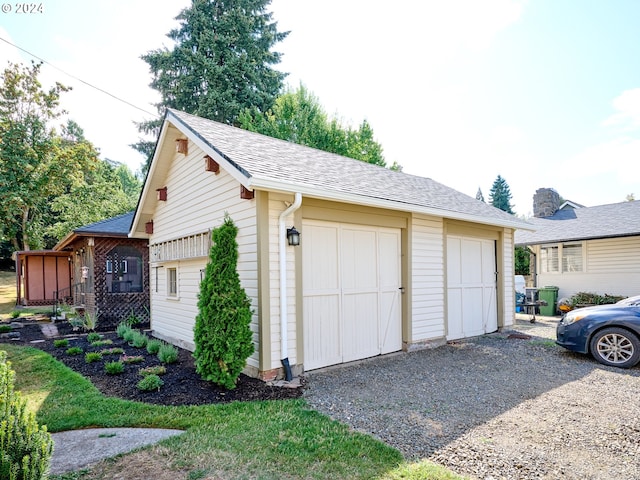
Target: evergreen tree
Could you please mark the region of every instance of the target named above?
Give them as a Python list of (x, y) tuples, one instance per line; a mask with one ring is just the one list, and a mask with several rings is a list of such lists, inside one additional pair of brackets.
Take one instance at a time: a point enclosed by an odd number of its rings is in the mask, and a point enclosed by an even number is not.
[(491, 205), (508, 213), (513, 214), (512, 206), (510, 202), (512, 197), (509, 187), (505, 179), (498, 175), (491, 188), (489, 197)]
[(515, 263), (515, 275), (530, 275), (530, 255), (529, 251), (526, 247), (516, 246), (514, 251)]
[(33, 413), (26, 410), (26, 403), (19, 393), (14, 391), (14, 373), (11, 369), (5, 351), (0, 351), (0, 478), (8, 480), (38, 480), (46, 478), (53, 449), (53, 441), (45, 426), (39, 426)]
[(480, 201), (485, 202), (485, 200), (480, 187), (479, 187), (475, 198)]
[[(170, 31), (168, 37), (176, 44), (171, 51), (166, 48), (151, 51), (141, 57), (148, 63), (153, 77), (151, 86), (161, 94), (161, 102), (156, 106), (162, 115), (167, 107), (228, 124), (234, 124), (242, 110), (253, 107), (265, 113), (282, 89), (285, 74), (272, 68), (280, 62), (281, 54), (270, 50), (287, 36), (289, 32), (279, 32), (271, 14), (266, 10), (272, 0), (192, 0), (191, 6), (183, 10), (176, 18), (180, 23), (179, 27)], [(157, 134), (160, 120), (139, 123), (140, 132)], [(133, 146), (150, 159), (155, 144), (142, 141)]]
[(237, 270), (238, 250), (236, 239), (238, 230), (231, 218), (227, 215), (222, 225), (212, 231), (213, 243), (204, 278), (201, 283), (198, 301), (198, 311), (194, 331), (195, 350), (194, 354), (197, 373), (205, 380), (211, 381), (228, 389), (234, 389), (239, 375), (246, 364), (246, 360), (254, 351), (250, 326), (252, 313), (249, 298), (241, 286)]

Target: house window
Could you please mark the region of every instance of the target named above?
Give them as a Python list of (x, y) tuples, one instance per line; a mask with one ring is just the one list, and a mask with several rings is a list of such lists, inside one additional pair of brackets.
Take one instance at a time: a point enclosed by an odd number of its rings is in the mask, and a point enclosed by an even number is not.
[(548, 246), (542, 246), (540, 250), (540, 273), (567, 273), (580, 272), (584, 271), (583, 252), (583, 248), (582, 243), (567, 244)]
[(129, 246), (118, 246), (107, 253), (105, 264), (107, 292), (112, 293), (143, 292), (143, 264), (142, 255), (136, 248)]
[(167, 295), (169, 296), (176, 297), (178, 292), (177, 273), (177, 268), (167, 268)]
[(562, 272), (583, 272), (583, 266), (582, 243), (576, 244), (568, 244), (562, 245)]
[(558, 246), (543, 246), (540, 250), (540, 267), (541, 273), (559, 273), (559, 265)]

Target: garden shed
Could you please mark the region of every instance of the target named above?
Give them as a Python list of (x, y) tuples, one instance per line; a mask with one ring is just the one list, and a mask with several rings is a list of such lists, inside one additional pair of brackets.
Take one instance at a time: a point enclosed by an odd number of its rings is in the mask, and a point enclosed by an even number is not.
[(52, 305), (56, 302), (57, 291), (69, 289), (71, 282), (71, 259), (68, 252), (58, 252), (47, 250), (36, 250), (32, 251), (19, 251), (14, 254), (16, 267), (17, 305), (33, 306)]

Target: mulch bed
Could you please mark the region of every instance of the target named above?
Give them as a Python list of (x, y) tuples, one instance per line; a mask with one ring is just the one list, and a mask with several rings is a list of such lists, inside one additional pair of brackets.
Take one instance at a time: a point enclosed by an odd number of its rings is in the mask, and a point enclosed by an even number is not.
[[(196, 372), (192, 353), (180, 348), (177, 363), (165, 365), (167, 372), (160, 377), (165, 384), (158, 391), (144, 392), (137, 389), (137, 384), (143, 377), (138, 373), (141, 368), (162, 365), (156, 356), (148, 353), (145, 348), (136, 348), (129, 345), (113, 332), (100, 332), (104, 340), (112, 340), (112, 345), (94, 347), (86, 340), (86, 334), (73, 332), (71, 326), (65, 322), (56, 324), (60, 338), (69, 338), (69, 347), (76, 346), (82, 348), (83, 353), (78, 355), (68, 355), (65, 348), (55, 348), (53, 338), (46, 338), (42, 332), (40, 321), (20, 319), (24, 327), (14, 330), (20, 332), (20, 339), (0, 338), (0, 342), (28, 345), (45, 351), (75, 371), (89, 379), (104, 395), (123, 399), (162, 405), (197, 405), (237, 401), (277, 400), (296, 398), (302, 396), (302, 387), (294, 388), (272, 386), (260, 380), (241, 374), (235, 389), (229, 390), (202, 379)], [(104, 366), (106, 362), (117, 361), (121, 355), (104, 355), (101, 361), (90, 363), (85, 363), (85, 352), (95, 352), (114, 347), (122, 348), (126, 356), (144, 356), (143, 362), (134, 364), (125, 364), (124, 373), (114, 375), (106, 373)]]

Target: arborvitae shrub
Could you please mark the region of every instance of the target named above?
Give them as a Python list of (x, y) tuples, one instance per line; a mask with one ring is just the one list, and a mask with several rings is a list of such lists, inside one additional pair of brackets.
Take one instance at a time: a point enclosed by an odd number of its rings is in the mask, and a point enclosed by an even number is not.
[(238, 250), (236, 239), (238, 230), (230, 217), (226, 216), (223, 224), (212, 231), (213, 243), (204, 278), (201, 283), (198, 304), (199, 313), (196, 318), (194, 333), (196, 369), (203, 379), (210, 381), (229, 389), (235, 388), (238, 377), (245, 366), (247, 358), (253, 353), (254, 348), (250, 326), (252, 312), (250, 300), (241, 285), (237, 270)]
[(46, 478), (53, 449), (53, 442), (45, 426), (38, 426), (33, 413), (26, 410), (26, 403), (21, 397), (19, 393), (14, 391), (14, 373), (10, 368), (10, 364), (6, 359), (7, 355), (5, 351), (0, 351), (0, 478), (8, 480), (38, 480)]

